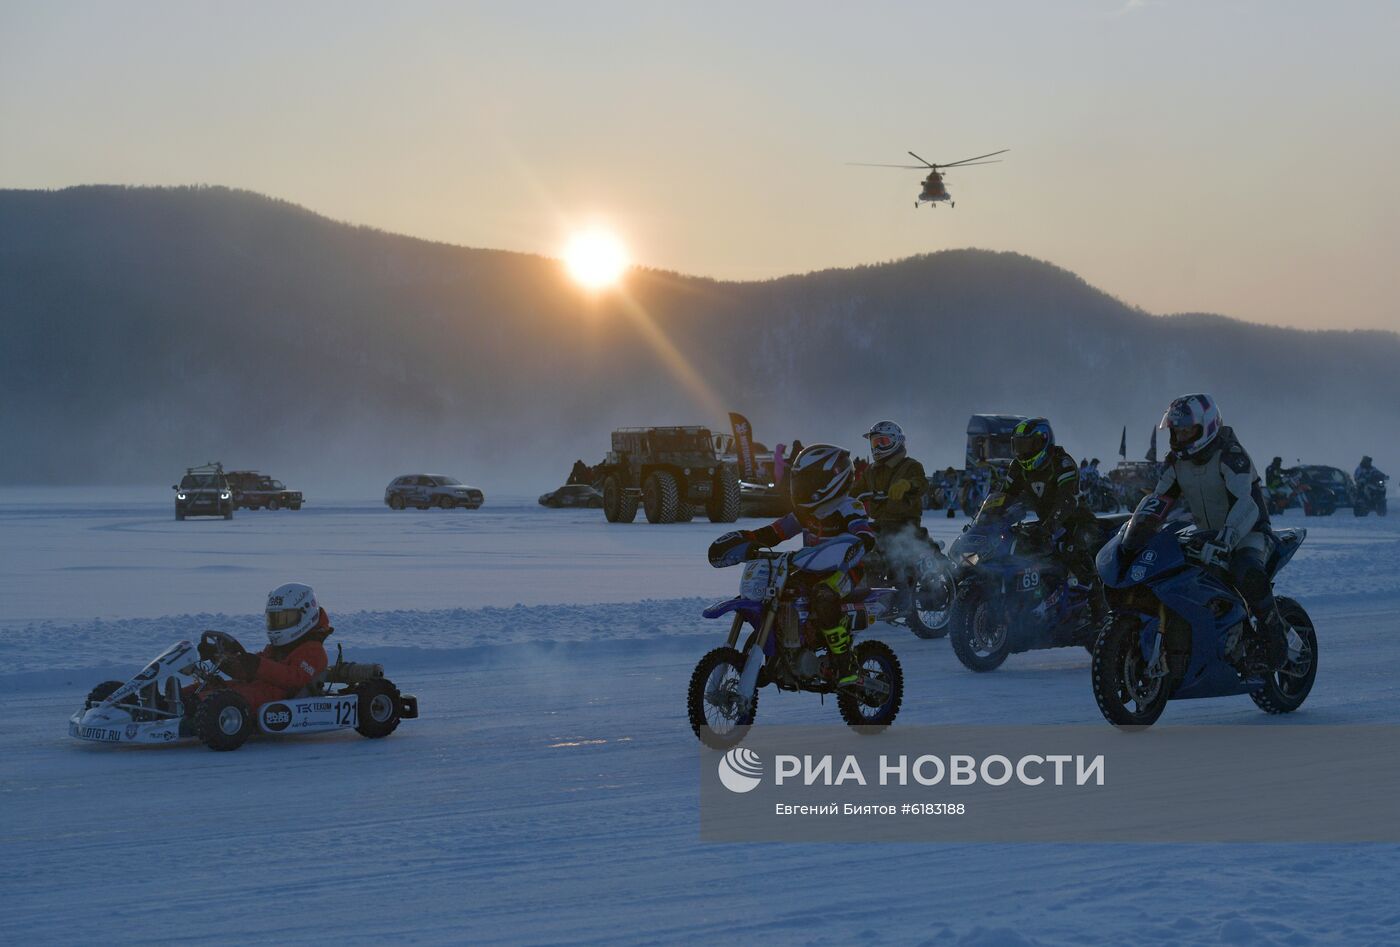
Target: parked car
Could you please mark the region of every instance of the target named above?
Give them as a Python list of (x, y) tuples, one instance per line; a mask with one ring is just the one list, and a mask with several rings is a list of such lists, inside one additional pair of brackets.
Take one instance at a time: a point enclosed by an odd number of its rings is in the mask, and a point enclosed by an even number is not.
[(232, 519), (234, 507), (231, 487), (220, 463), (214, 463), (188, 468), (178, 485), (172, 485), (175, 495), (175, 518), (182, 521), (188, 516), (221, 516), (225, 519)]
[(538, 501), (541, 505), (552, 508), (574, 507), (601, 508), (603, 504), (603, 495), (599, 490), (589, 485), (581, 484), (572, 484), (563, 486), (541, 496)]
[(1294, 496), (1288, 505), (1295, 503), (1302, 507), (1306, 516), (1330, 516), (1340, 507), (1352, 506), (1353, 487), (1350, 475), (1338, 468), (1324, 465), (1300, 465), (1292, 468), (1285, 468), (1283, 472), (1285, 479), (1291, 479), (1295, 485)]
[(303, 503), (303, 494), (299, 491), (288, 490), (282, 482), (255, 471), (229, 471), (227, 478), (232, 489), (235, 508), (278, 510), (283, 509), (299, 510)]
[(424, 509), (434, 506), (444, 509), (458, 508), (477, 509), (484, 503), (484, 494), (480, 489), (466, 485), (454, 478), (442, 475), (414, 474), (398, 477), (385, 488), (384, 501), (391, 509), (401, 510), (408, 506)]

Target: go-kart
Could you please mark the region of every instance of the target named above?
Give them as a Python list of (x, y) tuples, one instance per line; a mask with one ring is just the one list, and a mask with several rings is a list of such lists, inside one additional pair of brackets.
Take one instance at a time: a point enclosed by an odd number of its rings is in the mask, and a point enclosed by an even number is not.
[(195, 736), (211, 749), (223, 751), (238, 749), (254, 732), (270, 735), (315, 733), (352, 728), (367, 738), (379, 738), (391, 734), (403, 719), (418, 718), (417, 698), (400, 693), (378, 664), (346, 662), (338, 646), (336, 661), (294, 697), (251, 707), (243, 696), (229, 688), (219, 669), (222, 659), (245, 651), (232, 636), (216, 631), (205, 631), (198, 646), (188, 640), (175, 643), (127, 682), (106, 681), (93, 688), (81, 709), (70, 717), (69, 735), (77, 739), (101, 743), (157, 745)]

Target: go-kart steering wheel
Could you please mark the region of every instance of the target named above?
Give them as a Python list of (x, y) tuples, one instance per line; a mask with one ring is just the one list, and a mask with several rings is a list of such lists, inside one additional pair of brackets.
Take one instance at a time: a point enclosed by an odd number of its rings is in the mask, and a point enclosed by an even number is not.
[(216, 661), (227, 656), (246, 653), (246, 650), (236, 638), (224, 632), (215, 630), (207, 630), (202, 634), (198, 650), (201, 659)]

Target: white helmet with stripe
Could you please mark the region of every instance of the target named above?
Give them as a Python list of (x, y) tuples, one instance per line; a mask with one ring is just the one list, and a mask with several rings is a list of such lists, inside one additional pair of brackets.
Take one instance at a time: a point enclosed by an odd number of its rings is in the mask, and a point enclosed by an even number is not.
[(872, 460), (878, 463), (905, 451), (905, 435), (898, 423), (888, 420), (882, 420), (873, 425), (864, 436), (870, 443), (870, 451)]
[(298, 640), (317, 626), (320, 620), (320, 609), (314, 591), (310, 586), (299, 583), (286, 583), (269, 593), (265, 609), (265, 621), (269, 643), (274, 646), (284, 646)]
[(791, 464), (789, 491), (794, 510), (821, 519), (831, 515), (847, 496), (854, 477), (850, 454), (846, 449), (826, 444), (815, 444), (805, 448)]

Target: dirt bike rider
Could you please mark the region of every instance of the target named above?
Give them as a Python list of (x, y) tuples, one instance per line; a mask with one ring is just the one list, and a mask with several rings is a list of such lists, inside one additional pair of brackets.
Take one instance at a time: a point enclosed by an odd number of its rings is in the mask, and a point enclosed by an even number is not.
[(1171, 449), (1154, 492), (1170, 501), (1183, 500), (1197, 528), (1216, 531), (1214, 537), (1188, 547), (1188, 554), (1202, 563), (1226, 568), (1255, 618), (1266, 643), (1266, 661), (1272, 670), (1281, 667), (1287, 661), (1289, 627), (1278, 610), (1265, 564), (1273, 546), (1269, 516), (1258, 475), (1251, 460), (1231, 428), (1223, 425), (1217, 404), (1209, 394), (1193, 394), (1174, 399), (1158, 426), (1169, 431)]
[(871, 463), (858, 473), (851, 493), (864, 503), (882, 547), (881, 551), (888, 564), (889, 559), (914, 560), (918, 554), (917, 546), (900, 538), (927, 542), (927, 532), (922, 528), (923, 498), (928, 488), (928, 481), (921, 463), (908, 456), (905, 434), (896, 422), (883, 420), (874, 424), (864, 436), (870, 443)]
[(920, 532), (924, 496), (928, 488), (928, 481), (922, 466), (918, 461), (908, 456), (904, 432), (894, 421), (878, 421), (864, 436), (870, 443), (871, 462), (859, 475), (851, 492), (865, 503), (877, 533), (896, 533), (906, 531)]
[(1373, 466), (1372, 459), (1368, 454), (1361, 458), (1359, 466), (1354, 471), (1353, 478), (1358, 487), (1373, 482), (1382, 482), (1386, 475)]
[[(328, 666), (328, 657), (323, 642), (334, 630), (324, 609), (320, 607), (311, 586), (288, 582), (268, 594), (265, 609), (265, 625), (269, 644), (259, 653), (246, 652), (240, 645), (234, 653), (224, 653), (219, 659), (219, 669), (234, 680), (222, 686), (241, 694), (252, 708), (272, 701), (288, 699), (309, 685)], [(214, 645), (204, 639), (199, 646), (200, 657), (206, 661), (216, 658)]]
[(859, 683), (859, 672), (852, 649), (851, 633), (865, 629), (870, 621), (863, 604), (868, 588), (860, 561), (875, 547), (876, 538), (862, 503), (849, 495), (854, 476), (849, 451), (831, 445), (813, 444), (789, 462), (788, 480), (793, 512), (760, 529), (735, 531), (719, 537), (709, 548), (710, 564), (720, 566), (742, 561), (744, 552), (751, 546), (772, 547), (801, 534), (806, 550), (824, 546), (832, 555), (816, 554), (805, 571), (811, 578), (810, 618), (823, 635), (840, 687)]
[(1003, 495), (989, 497), (988, 501), (1010, 506), (1023, 503), (1036, 512), (1038, 522), (1025, 530), (1033, 544), (1049, 549), (1068, 566), (1076, 583), (1088, 587), (1092, 621), (1099, 625), (1107, 616), (1107, 608), (1094, 560), (1098, 530), (1093, 514), (1082, 504), (1079, 494), (1079, 473), (1074, 459), (1056, 443), (1050, 423), (1044, 418), (1031, 418), (1018, 423), (1012, 434), (1013, 462), (1010, 466)]

